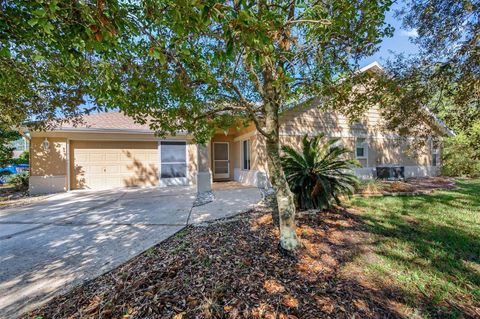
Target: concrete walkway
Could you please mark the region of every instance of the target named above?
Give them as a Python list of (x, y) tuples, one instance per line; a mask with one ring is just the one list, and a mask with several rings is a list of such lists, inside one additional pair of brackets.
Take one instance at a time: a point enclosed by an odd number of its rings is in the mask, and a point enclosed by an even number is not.
[(253, 188), (214, 190), (216, 200), (200, 207), (192, 207), (196, 191), (191, 187), (165, 188), (123, 189), (103, 191), (77, 191), (56, 195), (31, 205), (0, 210), (0, 318), (13, 318), (44, 303), (54, 296), (63, 292), (84, 281), (95, 277), (118, 266), (141, 252), (171, 236), (189, 224), (194, 224), (230, 216), (250, 209), (261, 200), (260, 190)]

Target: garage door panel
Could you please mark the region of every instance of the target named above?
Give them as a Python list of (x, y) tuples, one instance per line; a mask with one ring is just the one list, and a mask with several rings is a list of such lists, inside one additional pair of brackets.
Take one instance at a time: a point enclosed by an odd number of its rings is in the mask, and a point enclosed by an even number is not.
[(103, 165), (86, 165), (85, 167), (84, 174), (87, 175), (102, 174), (103, 172)]
[(121, 159), (120, 158), (119, 154), (113, 153), (106, 153), (105, 156), (105, 160), (108, 161), (112, 161), (117, 162)]
[(89, 159), (87, 160), (94, 162), (101, 162), (105, 161), (105, 154), (99, 153), (97, 150), (93, 151), (93, 149), (89, 155)]
[(149, 153), (148, 156), (148, 161), (153, 162), (151, 163), (156, 163), (158, 159), (158, 154), (153, 153)]
[(109, 188), (129, 186), (137, 186), (158, 185), (158, 151), (156, 142), (121, 142), (71, 141), (72, 167), (72, 188), (104, 189)]
[(121, 168), (120, 167), (121, 164), (109, 164), (111, 165), (106, 164), (104, 168), (105, 169), (105, 173), (110, 174), (115, 174), (120, 173)]
[(129, 162), (132, 161), (133, 157), (133, 156), (132, 152), (122, 152), (120, 155), (120, 160), (125, 162)]
[(88, 161), (89, 155), (89, 154), (88, 154), (81, 153), (77, 154), (77, 160), (83, 162), (84, 162)]

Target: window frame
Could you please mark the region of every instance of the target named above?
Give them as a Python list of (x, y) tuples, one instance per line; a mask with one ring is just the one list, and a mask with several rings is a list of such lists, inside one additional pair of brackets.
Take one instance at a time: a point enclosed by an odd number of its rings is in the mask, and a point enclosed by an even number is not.
[[(241, 141), (241, 168), (243, 171), (247, 171), (251, 170), (251, 144), (250, 139), (245, 139)], [(247, 158), (245, 163), (245, 161), (245, 142), (247, 146)], [(247, 167), (245, 167), (245, 164), (247, 164)]]
[[(431, 142), (431, 166), (436, 167), (437, 167), (441, 166), (440, 155), (440, 142), (441, 141), (432, 139)], [(435, 164), (434, 161), (434, 157), (435, 159)]]
[[(367, 137), (355, 137), (355, 158), (358, 159), (364, 159), (368, 160), (368, 146)], [(357, 150), (360, 148), (364, 149), (363, 150), (363, 156), (358, 156)], [(364, 141), (360, 143), (359, 144), (358, 139), (363, 139)]]

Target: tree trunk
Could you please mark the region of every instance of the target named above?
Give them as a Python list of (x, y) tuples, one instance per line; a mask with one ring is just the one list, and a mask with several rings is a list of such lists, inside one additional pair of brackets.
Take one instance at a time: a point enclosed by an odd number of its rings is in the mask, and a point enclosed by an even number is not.
[(281, 167), (279, 151), (279, 140), (275, 141), (267, 141), (267, 148), (268, 168), (271, 181), (276, 193), (276, 200), (278, 208), (280, 236), (280, 247), (287, 251), (292, 251), (296, 249), (299, 244), (295, 229), (295, 210), (294, 197), (289, 187), (282, 167)]
[(295, 210), (294, 197), (288, 185), (284, 171), (281, 165), (280, 154), (279, 128), (278, 113), (278, 106), (273, 104), (268, 103), (265, 108), (266, 117), (265, 122), (267, 131), (269, 136), (266, 139), (266, 145), (268, 168), (270, 180), (275, 190), (279, 217), (280, 241), (280, 247), (285, 251), (292, 252), (300, 245), (295, 230)]

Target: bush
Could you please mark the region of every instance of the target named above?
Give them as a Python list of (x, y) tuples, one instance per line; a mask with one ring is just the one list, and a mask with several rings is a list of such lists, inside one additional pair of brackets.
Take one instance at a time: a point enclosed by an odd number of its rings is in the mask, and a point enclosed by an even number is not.
[(302, 142), (302, 150), (299, 152), (288, 146), (283, 146), (282, 164), (290, 187), (295, 196), (297, 206), (302, 209), (328, 209), (335, 203), (340, 204), (340, 196), (345, 195), (349, 196), (353, 194), (359, 183), (357, 177), (350, 173), (351, 168), (358, 166), (358, 161), (346, 159), (346, 154), (350, 153), (350, 151), (342, 147), (335, 145), (338, 139), (329, 139), (325, 143), (319, 144), (326, 134), (322, 133), (310, 139), (306, 134)]
[(444, 146), (442, 154), (442, 174), (448, 176), (455, 176), (478, 177), (480, 176), (480, 150), (476, 144), (472, 140), (472, 136), (468, 136), (463, 133), (459, 133), (458, 135), (450, 137), (444, 140)]
[(12, 163), (15, 164), (29, 164), (29, 152), (30, 151), (26, 150), (22, 152), (18, 158), (12, 160)]
[(29, 174), (27, 171), (23, 171), (16, 174), (11, 175), (8, 180), (9, 184), (14, 186), (16, 190), (24, 190), (28, 189), (29, 183)]
[(362, 193), (373, 194), (381, 193), (384, 189), (384, 186), (382, 182), (376, 179), (367, 179), (361, 181), (359, 187)]

